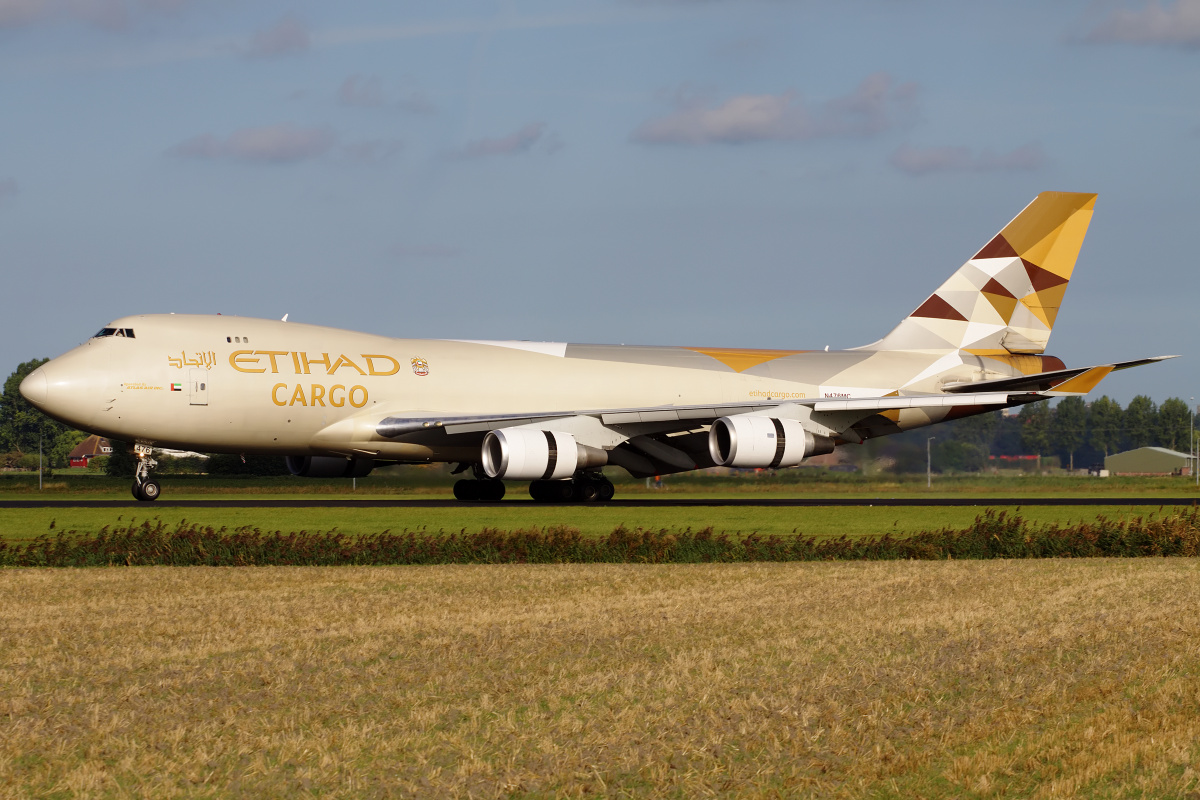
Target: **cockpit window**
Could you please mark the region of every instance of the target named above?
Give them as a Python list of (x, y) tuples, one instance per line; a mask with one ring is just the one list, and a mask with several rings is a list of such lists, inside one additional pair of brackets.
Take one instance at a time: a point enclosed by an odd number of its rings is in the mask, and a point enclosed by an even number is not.
[(136, 338), (133, 329), (128, 329), (104, 327), (91, 338), (99, 338), (113, 336), (128, 338)]

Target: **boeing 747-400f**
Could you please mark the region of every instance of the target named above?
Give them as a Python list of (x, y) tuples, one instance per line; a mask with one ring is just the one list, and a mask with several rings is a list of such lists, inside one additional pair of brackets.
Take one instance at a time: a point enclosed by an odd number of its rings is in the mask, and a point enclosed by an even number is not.
[(279, 454), (298, 477), (363, 476), (379, 465), (453, 462), (473, 476), (454, 485), (461, 500), (500, 500), (506, 481), (527, 481), (534, 500), (610, 500), (614, 489), (600, 469), (613, 464), (638, 477), (720, 466), (744, 468), (788, 468), (847, 444), (945, 421), (1093, 389), (1109, 372), (1159, 360), (1167, 356), (1068, 369), (1058, 358), (1043, 355), (1092, 214), (1095, 194), (1043, 192), (881, 341), (844, 351), (593, 345), (515, 341), (405, 340), (290, 322), (215, 315), (141, 315), (114, 320), (87, 342), (38, 368), (20, 384), (23, 396), (46, 414), (78, 428), (132, 444), (138, 462), (132, 494), (140, 500), (156, 500), (161, 488), (151, 475), (154, 447), (245, 454)]

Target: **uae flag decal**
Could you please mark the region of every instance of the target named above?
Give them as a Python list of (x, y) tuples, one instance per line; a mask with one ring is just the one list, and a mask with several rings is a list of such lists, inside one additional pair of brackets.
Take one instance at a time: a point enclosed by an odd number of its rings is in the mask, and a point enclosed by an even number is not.
[(179, 383), (172, 383), (170, 389), (173, 392), (182, 392), (182, 385)]

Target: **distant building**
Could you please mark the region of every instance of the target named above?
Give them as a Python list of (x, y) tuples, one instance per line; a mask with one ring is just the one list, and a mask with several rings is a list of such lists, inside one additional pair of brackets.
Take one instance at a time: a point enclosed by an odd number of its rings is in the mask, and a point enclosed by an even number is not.
[(95, 435), (91, 435), (74, 448), (69, 455), (69, 466), (85, 468), (89, 466), (90, 461), (93, 457), (109, 455), (114, 451), (108, 440)]
[(1104, 467), (1111, 475), (1192, 475), (1192, 455), (1160, 447), (1143, 447), (1137, 449), (1112, 455), (1105, 458)]

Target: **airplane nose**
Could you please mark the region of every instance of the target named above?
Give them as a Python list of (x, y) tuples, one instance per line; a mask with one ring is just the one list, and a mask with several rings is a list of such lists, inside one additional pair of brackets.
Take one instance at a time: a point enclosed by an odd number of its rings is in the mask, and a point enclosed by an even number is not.
[(19, 390), (22, 396), (33, 405), (40, 408), (45, 405), (48, 395), (48, 383), (45, 371), (40, 367), (31, 373), (20, 383)]

